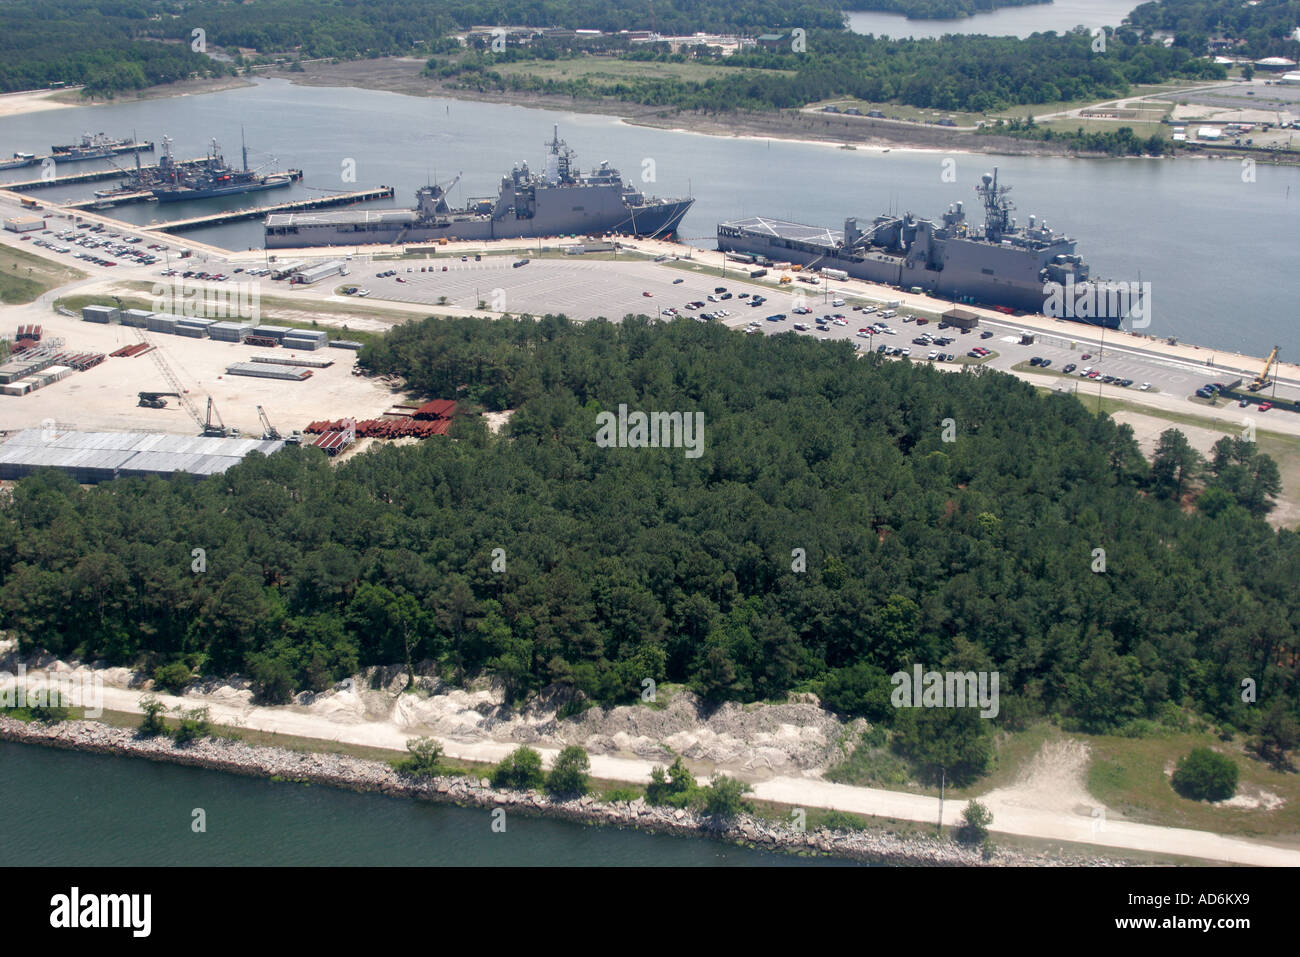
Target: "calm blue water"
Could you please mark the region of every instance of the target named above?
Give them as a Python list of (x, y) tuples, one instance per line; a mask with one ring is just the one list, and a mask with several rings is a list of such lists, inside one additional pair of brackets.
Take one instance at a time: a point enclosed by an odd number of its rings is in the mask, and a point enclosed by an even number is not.
[(849, 29), (857, 33), (894, 37), (932, 38), (950, 34), (977, 34), (1026, 37), (1034, 33), (1053, 31), (1063, 34), (1079, 24), (1090, 29), (1101, 26), (1117, 26), (1138, 4), (1133, 0), (1055, 0), (1051, 3), (1007, 8), (955, 20), (910, 20), (900, 14), (863, 11), (847, 13)]
[[(1294, 308), (1296, 247), (1300, 236), (1300, 168), (1258, 166), (1255, 182), (1244, 182), (1237, 161), (1091, 160), (954, 154), (956, 182), (943, 179), (943, 154), (894, 150), (884, 153), (782, 141), (719, 137), (630, 126), (610, 117), (358, 90), (295, 86), (279, 79), (252, 87), (198, 96), (51, 111), (0, 120), (0, 152), (45, 150), (85, 129), (157, 139), (170, 132), (180, 158), (202, 155), (207, 136), (216, 135), (233, 159), (243, 127), (255, 166), (259, 154), (274, 153), (283, 165), (304, 168), (305, 183), (273, 192), (199, 203), (123, 206), (118, 215), (139, 223), (291, 197), (385, 184), (397, 187), (395, 205), (410, 206), (417, 186), (463, 173), (451, 196), (454, 205), (474, 196), (495, 195), (498, 177), (522, 159), (539, 168), (556, 122), (584, 168), (606, 159), (639, 183), (652, 160), (654, 180), (642, 185), (659, 196), (695, 195), (697, 202), (683, 222), (682, 236), (701, 247), (712, 247), (717, 221), (759, 214), (838, 226), (848, 214), (868, 220), (889, 209), (935, 218), (952, 202), (963, 199), (972, 213), (978, 176), (996, 163), (1022, 218), (1032, 213), (1075, 238), (1095, 277), (1152, 283), (1152, 334), (1262, 355), (1279, 343), (1284, 357), (1300, 356), (1300, 340)], [(232, 248), (261, 247), (261, 226), (253, 221), (186, 234)], [(344, 182), (342, 172), (355, 161), (356, 183)], [(27, 171), (9, 171), (0, 178), (27, 178)], [(64, 193), (87, 197), (91, 189), (80, 187)], [(60, 198), (58, 189), (37, 194)]]
[[(744, 849), (717, 842), (582, 825), (509, 813), (505, 833), (492, 833), (490, 810), (472, 809), (249, 778), (131, 758), (111, 758), (0, 741), (0, 866), (223, 865), (427, 865), (786, 866), (840, 863)], [(206, 810), (207, 833), (191, 831), (193, 809)]]

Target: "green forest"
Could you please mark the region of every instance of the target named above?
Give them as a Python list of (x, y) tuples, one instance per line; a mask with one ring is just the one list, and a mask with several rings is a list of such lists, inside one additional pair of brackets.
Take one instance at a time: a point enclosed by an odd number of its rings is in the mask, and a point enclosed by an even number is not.
[(1293, 59), (1300, 58), (1300, 42), (1293, 34), (1300, 22), (1300, 0), (1259, 0), (1255, 3), (1244, 3), (1239, 0), (1163, 0), (1141, 4), (1130, 15), (1131, 24), (1145, 31), (1158, 30), (1175, 33), (1175, 45), (1200, 52), (1211, 38), (1240, 39), (1244, 44), (1232, 52), (1258, 58), (1269, 56), (1283, 56)]
[[(712, 701), (780, 699), (790, 691), (814, 691), (839, 712), (893, 725), (903, 749), (937, 739), (933, 722), (955, 722), (943, 741), (986, 733), (968, 712), (893, 710), (887, 676), (917, 663), (941, 670), (999, 670), (1002, 724), (1013, 729), (1042, 714), (1089, 733), (1133, 729), (1188, 707), (1243, 730), (1260, 720), (1239, 695), (1244, 678), (1257, 682), (1260, 704), (1298, 704), (1295, 636), (1300, 633), (1300, 536), (1264, 522), (1279, 489), (1276, 466), (1250, 442), (1226, 440), (1203, 462), (1178, 431), (1167, 432), (1153, 465), (1143, 460), (1130, 429), (1062, 394), (1043, 394), (1008, 374), (975, 370), (953, 375), (790, 334), (757, 338), (685, 320), (571, 323), (553, 315), (509, 321), (432, 319), (399, 327), (365, 348), (359, 360), (370, 373), (399, 373), (419, 395), (457, 398), (463, 411), (449, 438), (371, 450), (335, 467), (318, 449), (291, 447), (203, 481), (123, 479), (84, 489), (54, 472), (23, 479), (0, 508), (0, 625), (30, 650), (212, 677), (246, 673), (267, 702), (326, 687), (368, 664), (432, 665), (450, 682), (494, 674), (514, 701), (553, 683), (572, 689), (574, 706), (635, 700), (645, 678), (685, 684)], [(704, 455), (691, 459), (679, 448), (607, 448), (596, 445), (597, 415), (625, 403), (633, 409), (704, 414)], [(515, 410), (502, 433), (492, 434), (477, 410)]]
[[(518, 62), (520, 53), (475, 53), (430, 59), (428, 72), (444, 78), (456, 77), (465, 88), (522, 90), (581, 97), (610, 96), (639, 103), (713, 112), (741, 109), (790, 109), (828, 98), (850, 96), (872, 102), (894, 101), (916, 107), (981, 113), (1020, 105), (1118, 97), (1127, 94), (1132, 84), (1157, 83), (1170, 78), (1222, 79), (1224, 68), (1184, 50), (1144, 44), (1132, 33), (1119, 33), (1104, 53), (1094, 52), (1090, 34), (1038, 35), (1022, 40), (1010, 37), (949, 36), (939, 40), (885, 40), (843, 32), (811, 31), (807, 38), (807, 53), (760, 51), (735, 54), (718, 61), (729, 68), (751, 67), (771, 71), (765, 75), (747, 71), (696, 82), (667, 78), (639, 78), (599, 87), (586, 77), (562, 80), (493, 71), (496, 61)], [(682, 60), (682, 54), (660, 54), (665, 61)]]
[[(1243, 37), (1252, 52), (1296, 54), (1300, 44), (1288, 39), (1300, 0), (1268, 0), (1249, 8), (1226, 0), (1169, 0), (1140, 7), (1134, 18), (1143, 29), (1179, 29), (1175, 51), (1144, 41), (1132, 29), (1117, 32), (1111, 55), (1095, 55), (1076, 37), (1041, 35), (1027, 39), (949, 36), (935, 41), (886, 41), (845, 31), (843, 5), (837, 0), (630, 0), (615, 5), (593, 0), (453, 0), (433, 5), (422, 0), (268, 0), (236, 4), (218, 0), (2, 0), (7, 30), (0, 37), (0, 92), (59, 84), (86, 84), (88, 95), (107, 95), (193, 76), (220, 75), (247, 61), (223, 64), (190, 49), (194, 30), (202, 28), (208, 48), (255, 51), (254, 59), (277, 54), (303, 60), (434, 54), (448, 50), (448, 34), (479, 24), (603, 29), (655, 29), (662, 33), (731, 32), (753, 35), (798, 27), (808, 31), (807, 53), (726, 58), (729, 65), (796, 70), (795, 77), (726, 78), (709, 84), (643, 83), (619, 92), (638, 102), (699, 109), (720, 101), (726, 109), (801, 105), (827, 95), (853, 95), (872, 100), (979, 112), (1003, 106), (1126, 93), (1128, 84), (1157, 82), (1167, 78), (1218, 79), (1224, 71), (1199, 58), (1211, 33)], [(877, 9), (888, 3), (903, 3), (912, 15), (936, 15), (951, 5), (980, 10), (1000, 0), (857, 0), (858, 8)], [(483, 61), (468, 58), (461, 67), (438, 61), (433, 69), (463, 71), (469, 84), (525, 88), (529, 78), (499, 79)], [(538, 88), (579, 97), (591, 92), (573, 84)]]

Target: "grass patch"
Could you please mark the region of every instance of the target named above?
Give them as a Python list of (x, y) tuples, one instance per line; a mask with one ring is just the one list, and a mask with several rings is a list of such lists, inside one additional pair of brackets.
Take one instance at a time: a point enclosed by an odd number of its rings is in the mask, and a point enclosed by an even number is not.
[(30, 303), (49, 290), (70, 282), (86, 278), (87, 274), (80, 270), (8, 245), (0, 244), (0, 304), (21, 304)]
[[(1086, 787), (1098, 800), (1130, 820), (1243, 836), (1264, 837), (1294, 836), (1300, 829), (1300, 775), (1276, 771), (1244, 750), (1238, 739), (1225, 744), (1209, 733), (1172, 733), (1142, 738), (1103, 736), (1088, 738), (1093, 750)], [(1183, 798), (1175, 792), (1165, 771), (1198, 745), (1208, 747), (1233, 759), (1240, 771), (1237, 795), (1257, 796), (1262, 790), (1285, 801), (1274, 810), (1225, 807)]]
[(769, 70), (750, 67), (734, 67), (701, 63), (665, 63), (617, 59), (608, 57), (584, 56), (579, 58), (548, 61), (531, 61), (495, 64), (490, 68), (503, 76), (531, 76), (543, 81), (561, 82), (582, 79), (597, 87), (603, 89), (630, 82), (646, 80), (673, 80), (689, 83), (701, 83), (737, 74), (794, 76), (796, 72), (787, 70)]

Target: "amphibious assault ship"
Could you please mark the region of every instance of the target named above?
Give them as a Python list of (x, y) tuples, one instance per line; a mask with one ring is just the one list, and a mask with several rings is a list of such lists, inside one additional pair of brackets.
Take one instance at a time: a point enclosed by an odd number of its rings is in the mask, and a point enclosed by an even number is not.
[(248, 168), (247, 147), (242, 147), (243, 169), (231, 168), (222, 155), (217, 141), (212, 138), (207, 158), (196, 164), (177, 164), (171, 156), (170, 141), (166, 141), (164, 160), (159, 167), (159, 181), (152, 188), (153, 196), (160, 202), (174, 202), (234, 195), (288, 186), (303, 176), (302, 171), (295, 169), (284, 172), (264, 175)]
[(845, 220), (843, 231), (759, 217), (721, 223), (717, 227), (718, 250), (808, 266), (841, 270), (854, 278), (923, 292), (955, 301), (1044, 314), (1116, 328), (1140, 300), (1137, 284), (1090, 280), (1088, 264), (1077, 254), (1075, 241), (1050, 229), (1047, 222), (1030, 215), (1027, 226), (1019, 226), (1010, 214), (1014, 207), (1006, 196), (1011, 187), (998, 185), (997, 170), (984, 174), (976, 189), (986, 212), (982, 228), (968, 223), (962, 202), (952, 204), (939, 222), (904, 216), (880, 215), (864, 230), (852, 216)]
[(270, 214), (265, 223), (266, 248), (373, 244), (439, 240), (468, 240), (618, 233), (655, 237), (672, 235), (695, 200), (690, 198), (662, 199), (647, 196), (623, 179), (618, 170), (603, 162), (588, 174), (581, 173), (567, 144), (560, 140), (555, 127), (544, 173), (532, 172), (524, 162), (501, 179), (496, 198), (470, 199), (464, 208), (451, 209), (445, 198), (459, 176), (446, 186), (430, 185), (416, 191), (416, 209)]

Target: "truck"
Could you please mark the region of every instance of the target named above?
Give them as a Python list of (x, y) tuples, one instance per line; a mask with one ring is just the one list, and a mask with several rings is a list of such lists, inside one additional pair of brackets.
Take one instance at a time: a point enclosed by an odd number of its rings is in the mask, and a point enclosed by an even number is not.
[(848, 276), (847, 272), (839, 269), (823, 268), (821, 274), (824, 278), (840, 281), (848, 280)]
[(758, 268), (760, 269), (752, 270), (749, 274), (750, 278), (760, 278), (768, 275), (767, 270), (763, 268)]

